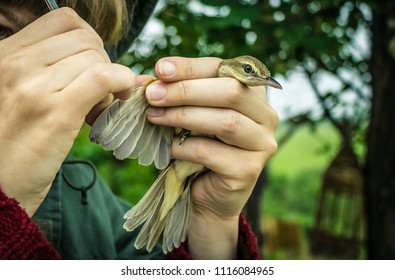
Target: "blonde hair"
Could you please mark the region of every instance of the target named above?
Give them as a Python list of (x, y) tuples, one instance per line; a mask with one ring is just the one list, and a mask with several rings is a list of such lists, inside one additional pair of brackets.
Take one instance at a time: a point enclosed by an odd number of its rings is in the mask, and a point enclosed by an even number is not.
[[(125, 0), (56, 0), (60, 7), (69, 7), (73, 9), (86, 21), (91, 25), (102, 38), (106, 45), (107, 44), (114, 45), (122, 39), (126, 33), (129, 22), (129, 17)], [(39, 16), (49, 11), (44, 0), (9, 0), (7, 4), (24, 8)]]

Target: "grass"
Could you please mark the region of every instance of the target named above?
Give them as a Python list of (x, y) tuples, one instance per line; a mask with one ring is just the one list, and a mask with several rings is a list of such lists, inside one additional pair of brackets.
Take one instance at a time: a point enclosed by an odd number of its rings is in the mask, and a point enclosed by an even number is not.
[[(329, 123), (323, 123), (313, 131), (307, 126), (302, 126), (279, 147), (278, 151), (269, 162), (269, 182), (264, 191), (263, 206), (262, 204), (263, 218), (262, 224), (265, 234), (265, 259), (312, 259), (309, 249), (310, 233), (314, 225), (321, 187), (321, 179), (324, 172), (339, 149), (340, 139), (335, 129)], [(277, 134), (286, 133), (286, 125), (281, 123)]]
[[(326, 167), (339, 148), (339, 137), (336, 131), (330, 124), (325, 123), (318, 126), (316, 130), (312, 131), (308, 126), (302, 126), (283, 144), (285, 145), (279, 147), (278, 151), (272, 159), (270, 164), (272, 173), (274, 175), (285, 175), (289, 178), (294, 178), (300, 175), (303, 171), (320, 170)], [(285, 128), (283, 123), (279, 128), (279, 135)]]
[[(263, 209), (264, 216), (279, 219), (283, 219), (296, 221), (307, 227), (311, 227), (315, 216), (316, 205), (320, 191), (321, 177), (326, 168), (338, 150), (340, 139), (335, 129), (328, 124), (325, 123), (318, 126), (314, 133), (308, 126), (301, 126), (279, 149), (269, 163), (269, 183), (265, 191)], [(279, 134), (285, 131), (285, 125), (281, 124), (279, 128)]]

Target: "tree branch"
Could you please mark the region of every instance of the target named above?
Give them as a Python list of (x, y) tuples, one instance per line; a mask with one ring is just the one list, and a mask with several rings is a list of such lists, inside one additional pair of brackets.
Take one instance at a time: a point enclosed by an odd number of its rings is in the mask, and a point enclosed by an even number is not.
[(346, 141), (350, 141), (350, 138), (346, 130), (334, 117), (330, 109), (326, 104), (325, 106), (325, 99), (321, 94), (317, 86), (317, 85), (313, 79), (313, 73), (307, 69), (308, 68), (304, 65), (302, 66), (306, 75), (315, 95), (319, 100), (322, 107), (324, 111), (324, 115), (338, 130), (342, 136), (342, 138)]

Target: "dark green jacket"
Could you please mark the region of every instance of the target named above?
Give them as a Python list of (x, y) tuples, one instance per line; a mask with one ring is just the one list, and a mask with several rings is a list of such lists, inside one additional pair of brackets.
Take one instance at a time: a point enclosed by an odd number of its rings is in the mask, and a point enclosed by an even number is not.
[[(97, 175), (95, 180), (95, 172), (90, 165), (80, 162), (76, 162), (68, 158), (59, 171), (47, 196), (33, 218), (44, 231), (46, 235), (64, 259), (161, 259), (165, 258), (159, 248), (148, 254), (145, 249), (137, 251), (134, 247), (134, 240), (138, 232), (126, 232), (123, 228), (123, 215), (131, 206), (114, 195), (101, 178)], [(83, 197), (80, 191), (72, 188), (80, 189), (89, 185), (94, 181), (93, 186), (86, 191), (86, 204), (82, 202)]]

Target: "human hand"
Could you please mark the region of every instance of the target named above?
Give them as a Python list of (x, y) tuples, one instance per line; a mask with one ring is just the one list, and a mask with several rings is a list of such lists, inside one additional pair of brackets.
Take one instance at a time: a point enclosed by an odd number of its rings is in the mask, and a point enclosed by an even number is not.
[(126, 67), (111, 63), (103, 47), (102, 41), (95, 31), (72, 10), (67, 8), (62, 8), (44, 15), (20, 31), (0, 42), (0, 116), (1, 120), (0, 131), (0, 185), (6, 194), (17, 199), (31, 216), (45, 197), (53, 180), (63, 161), (69, 152), (76, 137), (85, 119), (94, 119), (102, 109), (112, 101), (112, 92), (122, 99), (128, 97), (134, 86), (134, 74)]
[(267, 104), (264, 87), (249, 88), (232, 78), (217, 78), (217, 69), (221, 60), (217, 58), (205, 58), (189, 59), (178, 57), (161, 58), (156, 67), (156, 72), (162, 83), (160, 89), (158, 82), (151, 85), (146, 89), (147, 98), (151, 105), (158, 107), (151, 110), (148, 116), (151, 123), (184, 128), (209, 135), (215, 135), (217, 139), (206, 137), (189, 137), (181, 146), (178, 139), (174, 139), (172, 152), (173, 158), (202, 164), (210, 170), (194, 180), (192, 188), (193, 211), (188, 232), (188, 242), (190, 253), (197, 258), (228, 258), (235, 257), (238, 233), (238, 218), (264, 165), (277, 149), (274, 133), (278, 123), (278, 114)]

